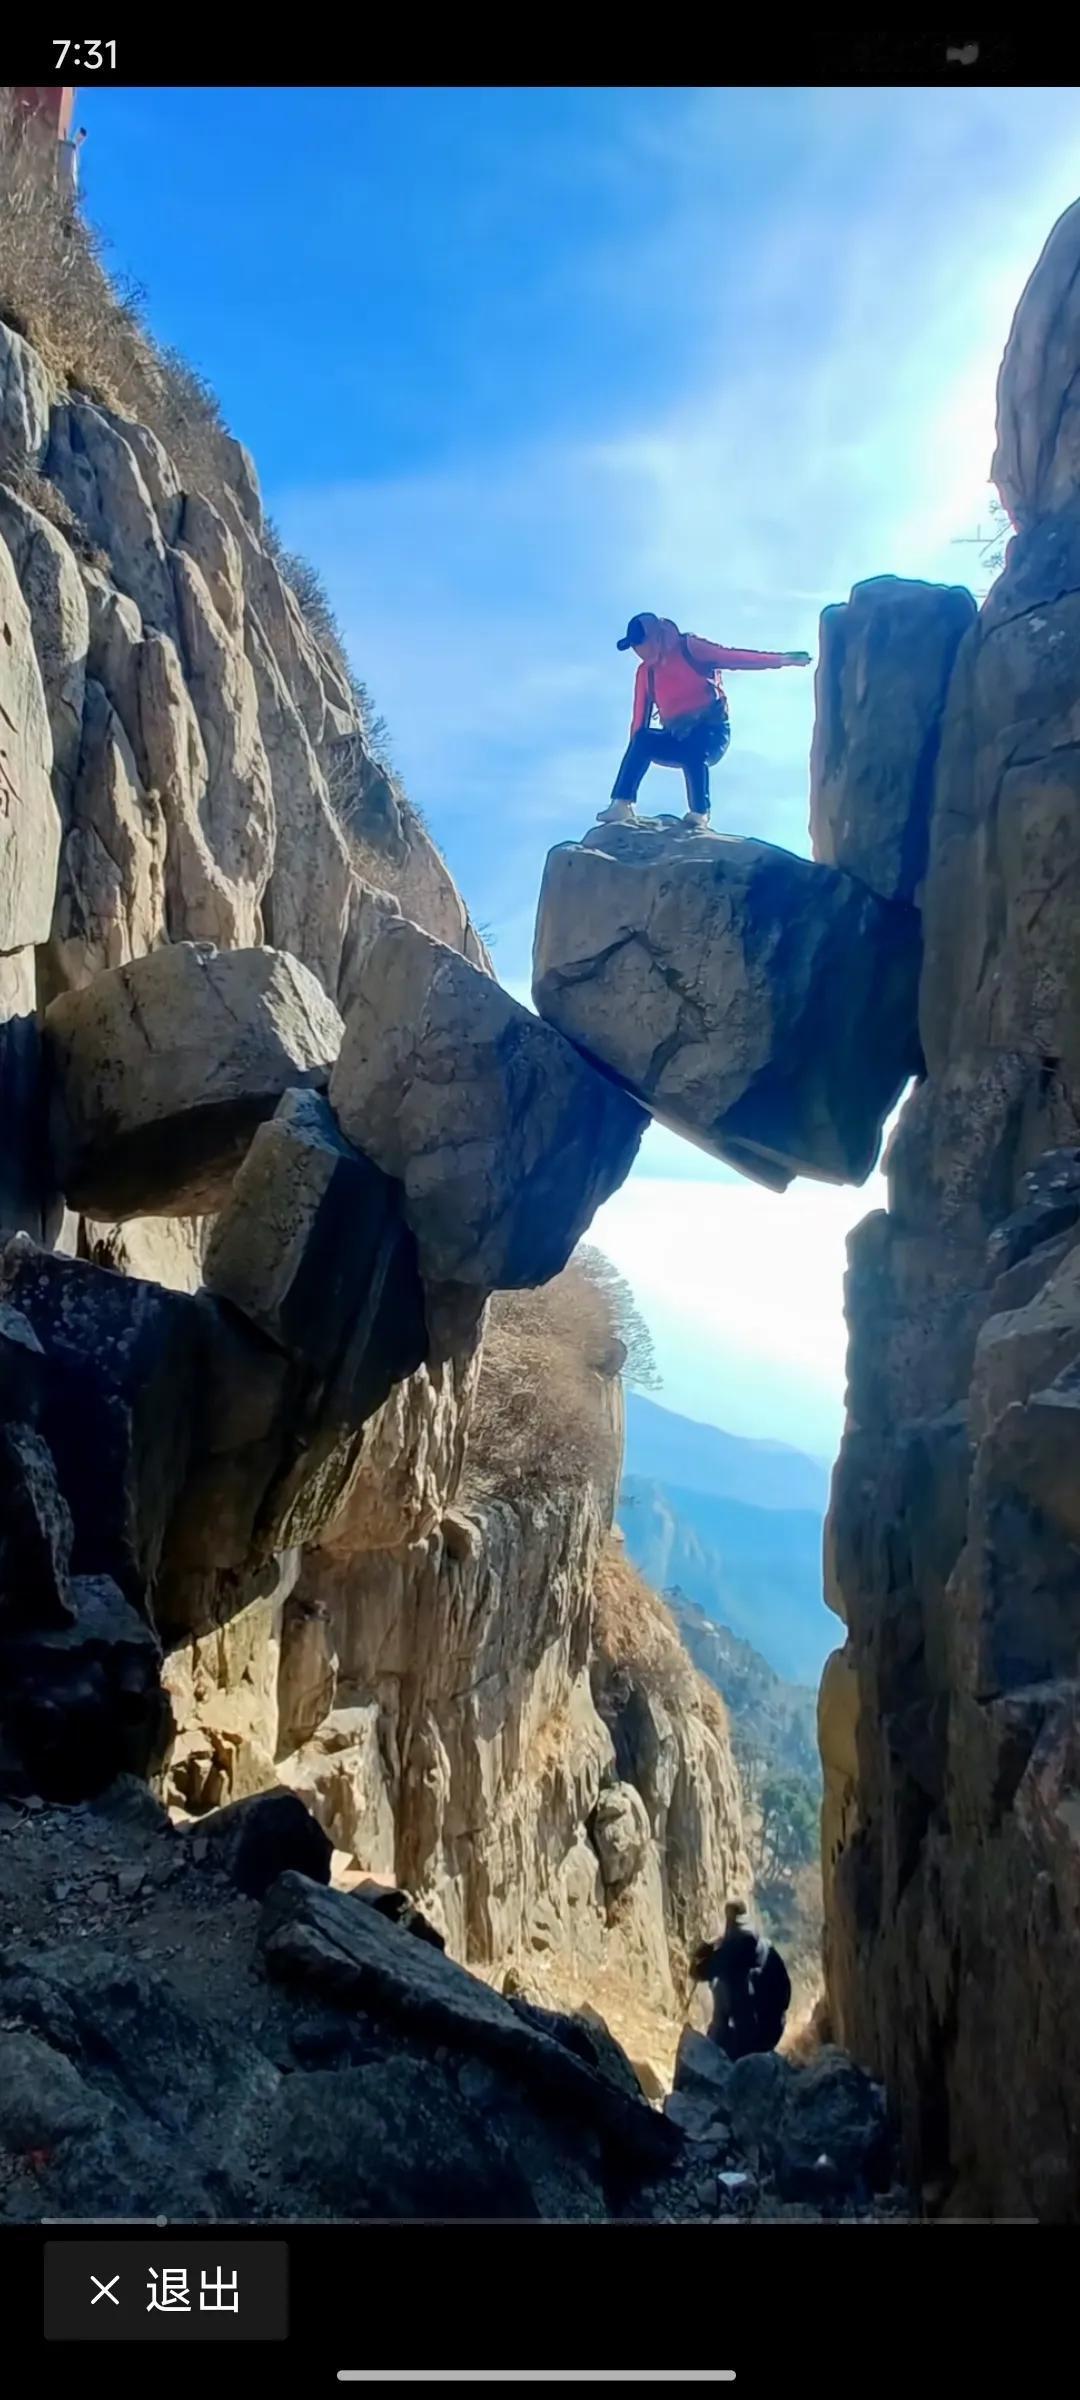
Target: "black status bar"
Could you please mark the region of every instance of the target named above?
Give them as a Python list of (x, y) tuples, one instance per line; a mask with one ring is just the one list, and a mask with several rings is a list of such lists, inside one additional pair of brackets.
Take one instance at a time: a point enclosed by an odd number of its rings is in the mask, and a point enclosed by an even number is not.
[[(4, 30), (5, 83), (23, 85), (230, 87), (316, 88), (342, 86), (476, 88), (635, 88), (634, 75), (620, 85), (617, 69), (640, 61), (638, 43), (575, 24), (572, 40), (559, 40), (559, 20), (548, 15), (523, 29), (520, 20), (470, 41), (469, 20), (431, 18), (423, 37), (424, 75), (415, 76), (416, 41), (412, 29), (381, 28), (365, 17), (336, 22), (332, 40), (318, 34), (267, 43), (223, 25), (212, 40), (178, 37), (166, 19), (119, 31), (113, 38), (64, 40), (21, 27)], [(713, 87), (869, 84), (906, 86), (1022, 85), (1059, 88), (1072, 82), (1080, 69), (1080, 33), (997, 33), (975, 38), (889, 30), (832, 31), (815, 27), (737, 26), (726, 20), (716, 36), (716, 58), (723, 71)], [(711, 37), (703, 26), (702, 47), (708, 53)]]

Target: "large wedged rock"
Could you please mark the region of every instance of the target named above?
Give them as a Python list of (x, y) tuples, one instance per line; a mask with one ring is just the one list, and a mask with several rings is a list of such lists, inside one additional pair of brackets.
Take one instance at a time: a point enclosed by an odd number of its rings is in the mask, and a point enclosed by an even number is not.
[(1014, 523), (1021, 528), (1059, 508), (1080, 491), (1080, 207), (1079, 200), (1063, 213), (1053, 228), (1018, 304), (999, 373), (997, 392), (997, 444), (990, 474)]
[(96, 978), (90, 987), (61, 995), (46, 1012), (46, 1036), (55, 1080), (54, 1125), (59, 1177), (71, 1205), (99, 1217), (206, 1213), (223, 1201), (257, 1124), (273, 1112), (282, 1093), (294, 1085), (324, 1085), (341, 1039), (341, 1019), (316, 980), (298, 961), (268, 949), (219, 953), (208, 946), (180, 942)]
[(393, 1384), (420, 1367), (427, 1347), (427, 1330), (414, 1242), (402, 1219), (399, 1188), (344, 1140), (327, 1103), (316, 1091), (286, 1092), (274, 1116), (258, 1129), (210, 1238), (205, 1264), (205, 1283), (312, 1374), (320, 1386), (320, 1416), (356, 1429), (381, 1406)]
[(377, 928), (363, 956), (340, 1055), (331, 1080), (330, 1101), (349, 1140), (405, 1186), (406, 1215), (416, 1235), (425, 1279), (492, 1290), (541, 1284), (561, 1270), (596, 1210), (630, 1171), (646, 1120), (634, 1101), (462, 956), (431, 939), (406, 919), (389, 919)]
[(533, 992), (540, 1015), (629, 1086), (657, 1118), (779, 1191), (799, 1172), (830, 1181), (864, 1182), (876, 1159), (883, 1122), (921, 1058), (916, 1029), (919, 923), (911, 907), (881, 900), (855, 879), (758, 842), (651, 828), (603, 827), (548, 854), (534, 944)]
[(814, 733), (811, 755), (810, 826), (814, 858), (858, 877), (886, 899), (915, 900), (925, 871), (934, 778), (946, 693), (959, 642), (976, 619), (976, 605), (968, 590), (881, 576), (855, 586), (847, 603), (824, 610), (821, 621)]
[(60, 840), (60, 820), (51, 785), (53, 746), (45, 694), (34, 646), (30, 613), (20, 590), (7, 542), (0, 537), (0, 955), (45, 942), (51, 922)]

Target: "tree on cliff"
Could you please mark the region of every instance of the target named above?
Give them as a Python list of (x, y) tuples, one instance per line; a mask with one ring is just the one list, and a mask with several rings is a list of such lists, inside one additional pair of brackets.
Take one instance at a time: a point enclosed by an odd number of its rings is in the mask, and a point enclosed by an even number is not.
[(624, 1374), (627, 1381), (644, 1391), (659, 1391), (663, 1386), (652, 1336), (630, 1285), (604, 1253), (591, 1244), (580, 1244), (574, 1261), (607, 1300), (615, 1330), (626, 1351)]
[(989, 504), (989, 528), (980, 525), (974, 533), (956, 538), (956, 546), (966, 546), (977, 550), (979, 577), (976, 596), (980, 603), (986, 598), (992, 585), (1004, 567), (1007, 549), (1014, 530), (1011, 519), (999, 498), (994, 493)]
[(818, 1844), (818, 1807), (813, 1790), (803, 1778), (795, 1776), (772, 1776), (762, 1786), (760, 1801), (760, 1820), (756, 1844), (758, 1873), (767, 1881), (790, 1878), (813, 1858)]

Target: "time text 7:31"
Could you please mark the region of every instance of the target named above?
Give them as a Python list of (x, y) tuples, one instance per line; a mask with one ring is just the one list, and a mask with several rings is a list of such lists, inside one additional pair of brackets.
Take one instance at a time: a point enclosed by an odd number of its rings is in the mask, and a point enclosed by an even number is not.
[(54, 40), (52, 45), (56, 53), (55, 66), (57, 73), (66, 66), (91, 72), (110, 71), (115, 74), (117, 67), (117, 44), (115, 40), (96, 40)]

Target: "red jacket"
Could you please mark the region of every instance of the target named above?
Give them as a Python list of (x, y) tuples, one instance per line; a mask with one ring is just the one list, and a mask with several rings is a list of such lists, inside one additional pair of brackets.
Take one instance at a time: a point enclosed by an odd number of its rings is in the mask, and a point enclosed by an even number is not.
[[(635, 681), (631, 736), (647, 723), (650, 713), (650, 677), (654, 703), (664, 726), (683, 717), (698, 713), (716, 697), (724, 698), (720, 669), (753, 669), (779, 668), (790, 662), (787, 655), (726, 648), (694, 635), (680, 636), (652, 666), (643, 661), (639, 664)], [(704, 672), (699, 675), (689, 663), (682, 644), (694, 659), (701, 661)]]

